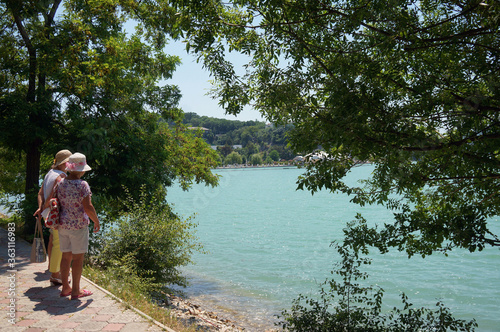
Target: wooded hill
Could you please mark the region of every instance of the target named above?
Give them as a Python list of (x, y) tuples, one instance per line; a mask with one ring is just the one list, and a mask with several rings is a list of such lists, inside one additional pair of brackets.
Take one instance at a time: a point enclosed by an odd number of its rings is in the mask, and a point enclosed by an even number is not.
[[(287, 133), (294, 125), (276, 126), (258, 121), (244, 121), (223, 119), (204, 116), (200, 116), (195, 113), (185, 113), (183, 122), (189, 127), (197, 128), (204, 131), (203, 136), (207, 143), (213, 146), (218, 146), (217, 150), (223, 158), (227, 158), (233, 151), (239, 154), (242, 158), (244, 162), (251, 159), (252, 155), (258, 154), (264, 162), (277, 161), (282, 159), (287, 160), (293, 159), (295, 155), (287, 146)], [(241, 146), (241, 148), (235, 148), (235, 146)]]

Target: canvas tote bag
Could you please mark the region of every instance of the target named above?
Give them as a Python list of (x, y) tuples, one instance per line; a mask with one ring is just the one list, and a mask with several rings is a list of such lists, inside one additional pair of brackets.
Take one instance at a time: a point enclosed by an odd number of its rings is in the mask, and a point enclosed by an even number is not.
[(37, 217), (36, 220), (35, 234), (32, 245), (31, 251), (30, 262), (33, 263), (41, 263), (46, 261), (47, 256), (45, 247), (44, 242), (42, 230), (41, 219), (40, 217)]

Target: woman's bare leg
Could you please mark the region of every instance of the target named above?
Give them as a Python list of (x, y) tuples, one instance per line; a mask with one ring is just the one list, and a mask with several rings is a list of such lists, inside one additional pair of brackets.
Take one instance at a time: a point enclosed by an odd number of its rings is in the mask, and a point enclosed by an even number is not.
[(62, 294), (66, 294), (70, 293), (72, 289), (68, 282), (69, 276), (70, 268), (73, 256), (71, 252), (64, 252), (62, 253), (61, 266), (61, 272), (60, 270), (63, 286), (61, 292)]
[(80, 295), (80, 281), (82, 274), (84, 257), (85, 253), (80, 253), (82, 254), (73, 254), (72, 269), (72, 289), (71, 293), (72, 297), (76, 297), (76, 296)]

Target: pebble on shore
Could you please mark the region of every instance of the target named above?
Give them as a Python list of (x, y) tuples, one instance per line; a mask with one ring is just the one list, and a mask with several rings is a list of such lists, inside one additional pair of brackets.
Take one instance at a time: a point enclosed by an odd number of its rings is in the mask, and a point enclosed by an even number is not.
[(171, 314), (175, 316), (179, 320), (188, 325), (196, 325), (198, 331), (222, 331), (229, 332), (244, 331), (244, 329), (240, 327), (233, 321), (219, 317), (216, 313), (202, 310), (200, 305), (191, 302), (177, 296), (164, 293), (167, 300), (160, 304), (162, 306), (170, 310)]

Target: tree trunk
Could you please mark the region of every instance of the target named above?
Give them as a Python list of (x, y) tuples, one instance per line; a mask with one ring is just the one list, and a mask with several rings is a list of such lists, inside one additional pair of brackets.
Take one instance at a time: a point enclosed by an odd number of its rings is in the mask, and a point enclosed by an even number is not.
[(27, 150), (26, 161), (26, 177), (25, 192), (24, 213), (24, 222), (25, 220), (24, 231), (24, 235), (33, 235), (35, 228), (35, 224), (33, 214), (38, 207), (37, 204), (37, 196), (39, 188), (39, 181), (40, 159), (41, 155), (40, 148), (42, 142), (40, 139), (36, 139), (31, 142)]
[[(13, 16), (17, 28), (23, 40), (29, 56), (28, 90), (26, 96), (26, 102), (31, 108), (29, 116), (29, 120), (32, 128), (40, 128), (43, 124), (40, 112), (42, 108), (36, 105), (45, 101), (45, 88), (46, 80), (44, 72), (40, 73), (37, 55), (37, 44), (33, 43), (31, 38), (39, 38), (36, 34), (30, 37), (30, 30), (26, 29), (23, 15), (28, 13), (22, 8), (27, 7), (20, 1), (6, 1), (7, 8)], [(38, 207), (37, 202), (37, 195), (39, 187), (39, 179), (41, 148), (43, 141), (40, 137), (33, 136), (33, 139), (29, 142), (25, 148), (26, 154), (26, 170), (25, 195), (24, 202), (22, 202), (25, 225), (24, 226), (24, 235), (33, 235), (35, 226), (33, 214)], [(45, 17), (46, 38), (50, 39), (49, 29), (52, 25), (57, 11), (62, 0), (53, 0), (52, 6), (47, 4), (46, 8), (51, 10), (43, 17)], [(37, 87), (37, 75), (38, 77), (38, 90)]]

